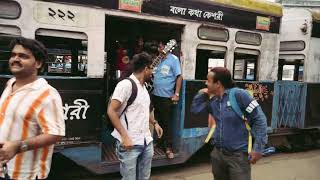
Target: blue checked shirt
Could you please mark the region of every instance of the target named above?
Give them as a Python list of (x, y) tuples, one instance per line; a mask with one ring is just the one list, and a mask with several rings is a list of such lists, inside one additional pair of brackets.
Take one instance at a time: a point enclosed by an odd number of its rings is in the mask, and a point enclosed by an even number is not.
[[(247, 152), (248, 144), (248, 132), (243, 121), (233, 110), (230, 103), (229, 98), (229, 94), (230, 90), (226, 89), (222, 97), (218, 97), (214, 96), (210, 100), (208, 95), (203, 93), (198, 93), (194, 98), (192, 103), (191, 112), (197, 114), (197, 113), (206, 112), (210, 113), (214, 118), (216, 122), (216, 130), (215, 130), (213, 142), (216, 147), (225, 149), (232, 152), (236, 151), (240, 151)], [(253, 151), (258, 152), (262, 152), (267, 141), (267, 126), (266, 117), (263, 112), (257, 101), (252, 98), (245, 90), (240, 90), (235, 93), (237, 102), (240, 108), (244, 113), (248, 120), (251, 128), (251, 132), (254, 139)]]

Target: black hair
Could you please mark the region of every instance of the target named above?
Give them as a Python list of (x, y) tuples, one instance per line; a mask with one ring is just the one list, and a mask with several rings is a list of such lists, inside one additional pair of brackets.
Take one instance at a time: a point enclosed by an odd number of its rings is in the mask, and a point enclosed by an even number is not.
[(216, 67), (212, 69), (211, 68), (210, 72), (213, 72), (214, 76), (213, 74), (213, 82), (215, 82), (220, 81), (224, 88), (228, 89), (229, 88), (233, 88), (235, 85), (234, 81), (232, 80), (230, 71), (227, 68), (223, 67)]
[(152, 60), (151, 56), (147, 53), (143, 52), (144, 53), (137, 54), (133, 56), (132, 63), (132, 71), (137, 73), (142, 72), (145, 68), (146, 67), (150, 66), (152, 64)]
[(42, 62), (42, 68), (47, 61), (48, 55), (47, 51), (44, 45), (40, 42), (36, 40), (32, 39), (30, 39), (22, 37), (18, 37), (14, 39), (10, 42), (9, 48), (11, 52), (16, 45), (20, 45), (27, 49), (31, 51), (36, 60)]

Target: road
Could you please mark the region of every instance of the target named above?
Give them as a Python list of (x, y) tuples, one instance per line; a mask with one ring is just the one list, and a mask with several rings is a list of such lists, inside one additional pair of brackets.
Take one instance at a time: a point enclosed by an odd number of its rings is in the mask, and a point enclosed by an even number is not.
[[(280, 153), (264, 158), (255, 165), (252, 166), (252, 180), (319, 180), (320, 174), (320, 150), (314, 150), (310, 151), (297, 153)], [(182, 165), (168, 166), (170, 167), (153, 168), (152, 173), (151, 180), (212, 180), (211, 167), (208, 157), (208, 152), (205, 151), (197, 153), (190, 161)], [(72, 180), (117, 180), (121, 178), (118, 173), (114, 174), (96, 176), (79, 167), (78, 167), (73, 164), (67, 165), (65, 164), (61, 167), (53, 167), (54, 169), (50, 176), (49, 180), (67, 179)]]

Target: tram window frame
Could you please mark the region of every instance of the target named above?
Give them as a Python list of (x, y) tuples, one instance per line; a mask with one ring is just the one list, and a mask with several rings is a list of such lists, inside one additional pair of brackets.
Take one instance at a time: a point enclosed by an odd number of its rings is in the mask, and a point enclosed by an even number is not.
[(21, 36), (21, 31), (18, 27), (14, 26), (4, 26), (0, 25), (0, 75), (10, 75), (11, 73), (9, 69), (8, 63), (9, 61), (11, 52), (10, 51), (9, 46), (12, 40), (17, 37)]
[[(301, 51), (305, 50), (306, 45), (305, 41), (301, 41), (303, 40), (299, 41), (281, 41), (280, 44), (279, 50), (280, 52), (289, 51)], [(292, 48), (294, 49), (286, 48), (284, 49), (283, 47), (285, 43), (303, 43), (303, 48), (296, 49)], [(294, 44), (292, 45), (297, 45), (298, 44)], [(296, 46), (292, 46), (294, 47)]]
[[(248, 54), (237, 52), (235, 52), (234, 55), (233, 72), (233, 78), (234, 80), (251, 81), (256, 81), (257, 79), (257, 73), (259, 54)], [(244, 61), (243, 63), (243, 67), (241, 71), (242, 73), (241, 78), (237, 78), (236, 75), (237, 77), (236, 71), (238, 71), (236, 68), (236, 61), (240, 61), (240, 60)], [(254, 65), (253, 72), (253, 78), (251, 79), (247, 78), (249, 74), (248, 73), (248, 64), (252, 64)], [(248, 59), (248, 58), (245, 59), (240, 57), (245, 55), (248, 56), (252, 56)], [(236, 59), (237, 54), (239, 54), (240, 58), (238, 59)]]
[[(198, 38), (202, 40), (217, 41), (223, 42), (227, 42), (229, 39), (230, 38), (228, 29), (221, 28), (217, 27), (208, 26), (204, 25), (201, 25), (198, 29), (197, 34)], [(224, 31), (226, 35), (224, 39), (212, 39), (208, 38), (208, 35), (207, 38), (203, 38), (200, 33), (201, 31), (201, 29), (213, 30)]]
[[(18, 19), (21, 15), (22, 9), (19, 3), (15, 1), (7, 0), (3, 0), (1, 1), (0, 2), (0, 12), (12, 12), (12, 9), (10, 9), (10, 5), (13, 5), (13, 7), (18, 9), (18, 12), (14, 15), (16, 16), (13, 16), (9, 14), (4, 14), (0, 13), (0, 18), (7, 19)], [(5, 11), (2, 11), (3, 10)]]
[[(41, 73), (42, 75), (51, 76), (74, 76), (85, 77), (87, 76), (88, 60), (88, 48), (86, 45), (88, 38), (84, 39), (84, 38), (69, 37), (65, 37), (57, 35), (53, 36), (50, 36), (46, 34), (36, 33), (36, 39), (43, 43), (46, 47), (48, 51), (48, 60), (44, 69)], [(49, 69), (58, 68), (59, 70), (55, 72), (52, 70), (50, 73)], [(54, 62), (49, 61), (51, 58), (55, 59)], [(73, 44), (67, 47), (66, 44)], [(85, 33), (79, 33), (86, 36)], [(85, 62), (84, 64), (81, 62)], [(70, 32), (65, 32), (68, 33)]]
[[(294, 66), (293, 72), (293, 76), (292, 79), (285, 79), (285, 81), (295, 81), (302, 82), (305, 68), (304, 70), (304, 60), (302, 59), (297, 59), (289, 61), (285, 59), (279, 59), (278, 76), (278, 80), (284, 80), (283, 78), (284, 66)], [(300, 70), (301, 66), (303, 68), (302, 75), (300, 75)]]
[[(203, 45), (199, 45), (196, 50), (196, 64), (195, 79), (198, 80), (205, 80), (207, 76), (208, 71), (212, 68), (215, 68), (213, 67), (209, 68), (209, 63), (210, 59), (219, 59), (219, 60), (223, 59), (223, 67), (227, 66), (226, 65), (226, 60), (227, 48), (222, 46), (217, 46)], [(215, 55), (216, 55), (216, 57), (212, 57)], [(220, 66), (218, 65), (219, 66), (214, 66), (216, 67)], [(204, 65), (207, 64), (207, 66)], [(215, 52), (217, 53), (212, 53)]]
[[(237, 31), (235, 37), (235, 41), (239, 44), (251, 45), (256, 46), (260, 46), (262, 42), (262, 38), (261, 34), (257, 33), (249, 32), (241, 31)], [(238, 39), (241, 33), (244, 34), (257, 35), (259, 38), (259, 42), (257, 43), (252, 43), (243, 41), (239, 41), (239, 39)]]

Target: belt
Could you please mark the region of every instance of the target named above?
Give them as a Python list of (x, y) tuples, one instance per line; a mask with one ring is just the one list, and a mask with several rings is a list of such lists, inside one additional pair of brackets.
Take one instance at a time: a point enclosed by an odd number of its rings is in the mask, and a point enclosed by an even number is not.
[(242, 153), (246, 155), (248, 155), (248, 153), (246, 152), (237, 150), (235, 151), (226, 150), (225, 148), (221, 147), (219, 147), (215, 146), (214, 148), (218, 151), (227, 156), (230, 156), (238, 153)]

